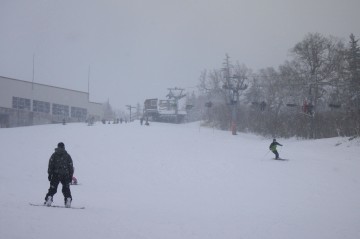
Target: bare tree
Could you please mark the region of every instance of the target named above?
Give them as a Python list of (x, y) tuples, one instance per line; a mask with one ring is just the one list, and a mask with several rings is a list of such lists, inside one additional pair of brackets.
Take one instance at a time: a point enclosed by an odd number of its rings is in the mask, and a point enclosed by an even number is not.
[[(314, 112), (320, 111), (319, 103), (321, 99), (324, 103), (324, 97), (326, 92), (326, 88), (337, 78), (334, 74), (338, 61), (338, 50), (339, 42), (334, 38), (327, 38), (318, 33), (310, 33), (300, 42), (296, 44), (292, 51), (294, 59), (297, 63), (299, 72), (297, 73), (303, 78), (302, 82), (306, 85), (302, 88), (308, 91), (308, 98), (313, 108)], [(318, 134), (318, 127), (317, 114), (314, 113), (312, 123), (312, 137), (316, 138)]]
[[(348, 136), (360, 133), (360, 113), (359, 109), (360, 92), (360, 51), (357, 40), (351, 34), (349, 48), (347, 49), (342, 41), (334, 37), (325, 37), (318, 33), (309, 33), (290, 50), (292, 59), (286, 62), (277, 69), (271, 67), (261, 70), (255, 74), (243, 64), (232, 65), (227, 54), (222, 70), (202, 71), (199, 87), (207, 99), (207, 103), (212, 103), (206, 110), (209, 122), (215, 122), (219, 128), (229, 129), (229, 123), (235, 120), (241, 130), (256, 132), (267, 135), (288, 137), (295, 136), (310, 138), (332, 137), (337, 135)], [(350, 116), (347, 112), (346, 102), (352, 102), (354, 110)]]

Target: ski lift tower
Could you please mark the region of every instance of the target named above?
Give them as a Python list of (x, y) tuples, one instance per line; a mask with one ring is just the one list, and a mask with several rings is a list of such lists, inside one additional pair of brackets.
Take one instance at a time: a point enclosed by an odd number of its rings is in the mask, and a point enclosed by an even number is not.
[[(169, 92), (167, 96), (167, 97), (169, 100), (174, 99), (175, 105), (175, 123), (178, 123), (178, 101), (187, 95), (185, 94), (183, 94), (184, 89), (175, 87), (176, 88), (168, 88)], [(179, 93), (174, 93), (174, 92), (178, 92)]]
[(128, 109), (130, 113), (130, 121), (129, 121), (131, 124), (132, 120), (132, 112), (131, 114), (132, 109), (134, 109), (138, 108), (130, 105), (126, 105), (126, 106)]
[(223, 88), (226, 92), (228, 97), (228, 103), (231, 107), (231, 112), (232, 110), (231, 117), (231, 127), (232, 135), (236, 135), (237, 133), (237, 110), (239, 102), (240, 91), (247, 89), (247, 85), (243, 83), (246, 78), (236, 75), (231, 76), (231, 72), (229, 58), (230, 58), (226, 53), (226, 57), (223, 70), (224, 71), (225, 83), (224, 82)]

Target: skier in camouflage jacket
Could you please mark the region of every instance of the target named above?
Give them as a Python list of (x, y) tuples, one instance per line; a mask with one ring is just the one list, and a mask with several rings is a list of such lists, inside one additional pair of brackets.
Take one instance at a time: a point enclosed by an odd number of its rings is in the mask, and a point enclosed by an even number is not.
[(64, 143), (60, 142), (54, 152), (51, 156), (49, 160), (48, 171), (48, 179), (50, 182), (50, 187), (46, 195), (45, 199), (45, 203), (47, 206), (51, 205), (54, 195), (56, 194), (59, 183), (63, 184), (62, 185), (62, 192), (64, 196), (65, 205), (70, 202), (71, 204), (72, 198), (70, 188), (70, 183), (71, 183), (74, 171), (73, 162), (71, 157), (65, 149)]

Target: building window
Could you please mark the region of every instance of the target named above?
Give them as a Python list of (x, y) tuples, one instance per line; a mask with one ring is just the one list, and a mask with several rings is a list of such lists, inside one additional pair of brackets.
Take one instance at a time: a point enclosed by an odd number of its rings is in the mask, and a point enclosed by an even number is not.
[(33, 111), (35, 112), (50, 113), (50, 103), (48, 102), (46, 102), (34, 100), (33, 103)]
[(30, 110), (30, 99), (28, 99), (17, 97), (13, 97), (12, 103), (12, 107), (15, 109), (28, 110)]
[(52, 104), (52, 114), (55, 115), (68, 117), (69, 115), (69, 106), (65, 105), (56, 104)]
[(72, 118), (76, 118), (80, 120), (85, 120), (87, 116), (87, 109), (76, 107), (71, 107), (71, 116)]
[(153, 107), (157, 107), (157, 100), (151, 100), (151, 106)]

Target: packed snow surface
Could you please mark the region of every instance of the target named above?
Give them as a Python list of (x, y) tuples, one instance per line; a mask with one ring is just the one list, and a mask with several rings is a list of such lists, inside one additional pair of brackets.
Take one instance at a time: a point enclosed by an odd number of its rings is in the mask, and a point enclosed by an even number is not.
[[(277, 139), (284, 146), (279, 148), (280, 156), (288, 161), (271, 160), (274, 156), (268, 149), (271, 139), (249, 134), (240, 133), (234, 136), (229, 132), (200, 127), (200, 122), (182, 125), (153, 123), (149, 126), (141, 126), (139, 121), (126, 124), (97, 124), (90, 126), (81, 123), (62, 125), (49, 125), (4, 129), (0, 129), (0, 238), (53, 239), (93, 239), (263, 239), (360, 239), (360, 146), (358, 140), (349, 141), (343, 137), (317, 140)], [(86, 206), (84, 210), (30, 206), (29, 203), (43, 203), (48, 188), (47, 169), (49, 158), (59, 141), (64, 142), (66, 149), (73, 158), (76, 177), (81, 185), (71, 186), (74, 206)], [(60, 184), (53, 204), (63, 205), (63, 197)]]

